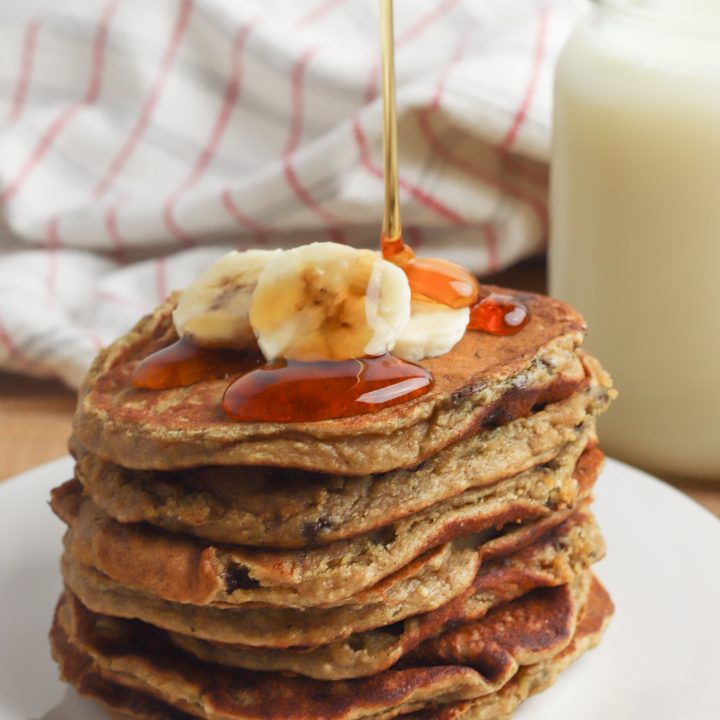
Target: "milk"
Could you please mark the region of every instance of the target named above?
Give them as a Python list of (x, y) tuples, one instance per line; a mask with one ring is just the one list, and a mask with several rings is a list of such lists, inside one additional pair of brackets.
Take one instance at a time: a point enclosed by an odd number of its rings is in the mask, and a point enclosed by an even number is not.
[(621, 395), (600, 426), (602, 445), (612, 455), (663, 474), (720, 479), (720, 1), (658, 0), (624, 4), (655, 12), (651, 18), (635, 18), (620, 10), (599, 7), (577, 28), (561, 55), (556, 75), (551, 194), (552, 228), (550, 259), (550, 293), (574, 305), (584, 314), (590, 329), (587, 348), (599, 357), (614, 379)]

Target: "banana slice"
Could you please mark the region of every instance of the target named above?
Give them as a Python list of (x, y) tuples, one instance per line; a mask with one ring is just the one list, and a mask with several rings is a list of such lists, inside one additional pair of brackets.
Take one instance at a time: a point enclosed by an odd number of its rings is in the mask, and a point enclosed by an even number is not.
[(394, 354), (408, 361), (418, 361), (424, 358), (440, 356), (450, 351), (464, 335), (469, 321), (470, 311), (468, 307), (454, 309), (438, 303), (413, 300), (411, 304), (411, 312), (409, 321), (398, 338), (394, 350)]
[(262, 352), (269, 361), (278, 358), (301, 360), (341, 360), (382, 354), (392, 349), (409, 318), (410, 291), (407, 279), (402, 270), (370, 250), (360, 250), (336, 243), (318, 242), (292, 249), (273, 259), (261, 274), (250, 305), (250, 320)]
[(283, 251), (249, 250), (244, 252), (232, 251), (217, 261), (181, 292), (177, 306), (173, 313), (173, 320), (178, 334), (198, 346), (242, 349), (256, 347), (256, 339), (249, 320), (251, 298), (259, 276), (270, 261), (282, 255)]

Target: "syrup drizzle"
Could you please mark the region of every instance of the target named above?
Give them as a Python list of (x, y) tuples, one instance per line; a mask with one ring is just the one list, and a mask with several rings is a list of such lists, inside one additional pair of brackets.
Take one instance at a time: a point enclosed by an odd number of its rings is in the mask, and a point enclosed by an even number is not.
[(181, 339), (143, 359), (133, 371), (131, 381), (135, 388), (156, 390), (188, 386), (202, 381), (223, 379), (243, 374), (262, 364), (264, 360), (259, 353), (246, 353), (225, 349), (210, 349), (197, 347), (185, 339)]
[(132, 385), (138, 389), (155, 390), (189, 386), (204, 381), (233, 378), (223, 397), (222, 406), (228, 416), (236, 420), (250, 422), (309, 422), (365, 414), (407, 401), (426, 393), (433, 385), (432, 373), (419, 366), (390, 355), (353, 360), (305, 362), (284, 360), (266, 364), (259, 353), (249, 353), (232, 350), (198, 348), (183, 338), (143, 359), (136, 367), (132, 375)]
[(417, 299), (428, 300), (444, 304), (454, 308), (460, 308), (472, 305), (477, 301), (480, 293), (480, 288), (476, 279), (462, 267), (449, 261), (438, 258), (418, 258), (408, 263), (404, 269), (409, 281), (412, 296)]
[(439, 302), (454, 308), (466, 307), (475, 303), (479, 295), (478, 283), (472, 275), (459, 265), (440, 259), (417, 259), (413, 251), (404, 242), (402, 236), (400, 207), (397, 150), (397, 128), (395, 86), (393, 14), (393, 0), (381, 0), (380, 11), (381, 27), (383, 122), (384, 190), (384, 207), (381, 240), (382, 257), (405, 270), (412, 294), (417, 299)]
[(405, 244), (401, 236), (391, 238), (383, 233), (381, 236), (381, 252), (384, 259), (389, 261), (401, 268), (405, 268), (407, 264), (415, 259), (415, 254), (413, 250)]
[(433, 379), (429, 370), (386, 353), (382, 356), (342, 361), (320, 361), (314, 362), (278, 361), (252, 371), (236, 379), (227, 389), (223, 398), (223, 407), (227, 415), (233, 419), (246, 422), (309, 422), (353, 416), (369, 413), (404, 402), (424, 394), (432, 387)]
[(421, 300), (441, 303), (456, 308), (471, 306), (477, 301), (480, 294), (480, 287), (478, 281), (460, 265), (440, 258), (416, 258), (412, 249), (405, 244), (401, 236), (390, 239), (382, 234), (381, 239), (381, 249), (383, 258), (401, 267), (407, 276), (413, 298)]
[(480, 330), (491, 334), (505, 336), (515, 334), (527, 325), (530, 319), (530, 313), (526, 305), (513, 296), (494, 293), (491, 293), (479, 301), (471, 308), (468, 329), (475, 330)]

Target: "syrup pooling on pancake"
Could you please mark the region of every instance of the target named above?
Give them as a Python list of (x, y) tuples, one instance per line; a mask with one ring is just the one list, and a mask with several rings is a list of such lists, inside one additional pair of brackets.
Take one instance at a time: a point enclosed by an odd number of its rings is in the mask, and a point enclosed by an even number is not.
[(468, 328), (474, 330), (480, 330), (497, 335), (510, 335), (519, 332), (530, 320), (530, 314), (526, 305), (520, 300), (510, 295), (491, 293), (481, 298), (471, 309)]
[(186, 386), (207, 380), (221, 379), (244, 374), (262, 364), (264, 359), (257, 352), (241, 352), (217, 348), (213, 349), (198, 347), (184, 337), (174, 343), (158, 351), (139, 363), (132, 376), (134, 386), (138, 388), (154, 390)]
[(239, 377), (226, 389), (222, 404), (227, 416), (237, 420), (247, 422), (290, 422), (298, 418), (309, 422), (363, 414), (404, 402), (424, 394), (433, 386), (432, 374), (420, 366), (402, 360), (389, 354), (378, 357), (363, 358), (359, 360), (303, 362), (282, 360), (261, 367)]
[[(489, 296), (470, 308), (480, 293), (479, 285), (463, 268), (441, 259), (420, 260), (405, 246), (388, 254), (402, 264), (402, 268), (368, 250), (357, 250), (334, 243), (314, 243), (288, 251), (228, 253), (180, 293), (172, 318), (180, 340), (142, 360), (131, 375), (134, 388), (149, 390), (183, 387), (207, 380), (234, 378), (223, 398), (222, 407), (229, 418), (244, 422), (311, 422), (366, 414), (423, 396), (433, 385), (431, 372), (412, 363), (448, 353), (464, 335), (473, 312), (471, 325), (495, 334), (511, 334), (522, 328), (530, 318), (526, 307), (509, 296), (502, 296), (501, 314), (491, 322), (478, 323), (477, 310), (483, 311), (482, 320), (493, 319), (495, 296)], [(263, 355), (270, 364), (261, 367)]]
[(363, 414), (401, 403), (424, 394), (433, 386), (432, 374), (422, 367), (388, 354), (355, 360), (306, 362), (281, 360), (266, 364), (258, 353), (196, 347), (183, 338), (142, 360), (133, 373), (133, 384), (138, 389), (157, 390), (188, 386), (202, 381), (233, 378), (223, 397), (222, 406), (229, 418), (247, 422), (289, 422), (300, 417), (305, 421), (315, 421)]

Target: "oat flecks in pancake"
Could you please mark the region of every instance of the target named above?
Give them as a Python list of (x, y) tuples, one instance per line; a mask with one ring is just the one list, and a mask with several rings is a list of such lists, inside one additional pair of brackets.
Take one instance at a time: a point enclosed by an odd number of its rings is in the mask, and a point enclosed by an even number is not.
[(502, 422), (528, 414), (532, 405), (567, 398), (584, 383), (585, 371), (577, 351), (585, 330), (582, 318), (566, 305), (538, 295), (496, 289), (519, 296), (529, 307), (534, 319), (523, 331), (513, 336), (501, 337), (470, 331), (448, 355), (422, 361), (435, 377), (434, 390), (418, 399), (371, 414), (312, 423), (237, 423), (225, 418), (219, 404), (227, 381), (204, 382), (189, 387), (158, 391), (142, 391), (131, 387), (130, 376), (137, 362), (149, 352), (170, 343), (175, 337), (171, 321), (174, 297), (98, 356), (82, 389), (74, 426), (77, 442), (103, 459), (133, 468), (177, 468), (209, 464), (272, 465), (355, 475), (382, 472), (415, 465), (489, 421)]
[[(413, 599), (404, 605), (389, 605), (383, 601), (385, 582), (363, 593), (363, 597), (353, 599), (353, 604), (334, 608), (222, 608), (173, 603), (133, 590), (113, 581), (79, 562), (66, 552), (61, 565), (66, 583), (90, 609), (99, 613), (128, 618), (139, 618), (158, 627), (215, 642), (247, 645), (254, 647), (286, 648), (296, 646), (312, 646), (330, 643), (356, 633), (391, 624), (411, 615), (436, 606), (433, 600), (427, 605), (428, 598), (420, 582), (416, 584), (419, 600)], [(480, 549), (483, 562), (507, 556), (532, 543), (567, 519), (572, 511), (564, 511), (527, 525), (485, 543)], [(584, 474), (580, 480), (585, 498), (590, 494), (595, 475)]]
[[(78, 558), (117, 581), (173, 601), (200, 604), (220, 603), (241, 604), (251, 602), (297, 607), (340, 604), (407, 566), (422, 554), (445, 543), (476, 533), (493, 532), (512, 524), (545, 517), (558, 510), (572, 508), (577, 502), (580, 488), (574, 477), (578, 460), (587, 442), (587, 433), (558, 454), (552, 468), (540, 466), (492, 486), (471, 490), (366, 534), (327, 545), (301, 550), (264, 550), (208, 544), (196, 539), (138, 523), (122, 525), (108, 516), (87, 497), (82, 497), (79, 483), (72, 481), (53, 492), (53, 509), (72, 529), (71, 550)], [(592, 464), (599, 450), (588, 449), (580, 464)], [(393, 606), (405, 602), (388, 591), (383, 601)], [(132, 563), (127, 562), (128, 553), (134, 558)]]

